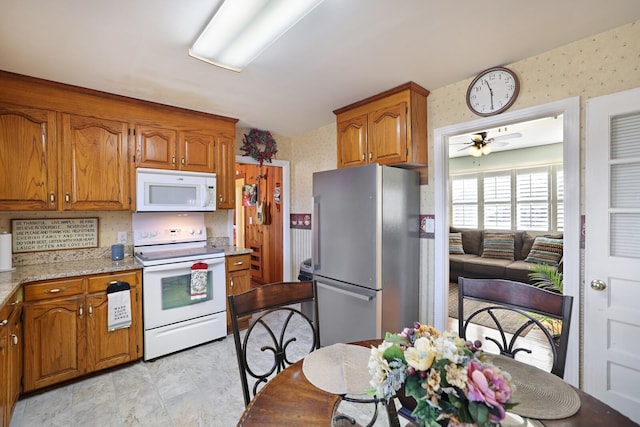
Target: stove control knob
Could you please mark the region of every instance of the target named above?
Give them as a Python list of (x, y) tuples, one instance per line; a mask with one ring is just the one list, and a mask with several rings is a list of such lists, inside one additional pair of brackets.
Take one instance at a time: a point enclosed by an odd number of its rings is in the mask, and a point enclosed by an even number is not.
[(158, 236), (158, 232), (157, 230), (153, 230), (152, 232), (151, 230), (151, 237), (156, 237)]
[(145, 231), (140, 233), (141, 238), (144, 238), (142, 239), (149, 237), (149, 233)]
[(203, 234), (203, 230), (202, 229), (198, 229), (197, 231), (198, 235), (202, 235)]
[(194, 229), (190, 229), (189, 232), (190, 235), (194, 235), (195, 234), (195, 230)]

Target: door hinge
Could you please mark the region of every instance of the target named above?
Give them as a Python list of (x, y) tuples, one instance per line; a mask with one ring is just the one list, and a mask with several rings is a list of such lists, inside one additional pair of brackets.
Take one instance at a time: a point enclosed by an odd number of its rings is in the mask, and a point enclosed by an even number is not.
[(135, 163), (136, 159), (135, 155), (133, 155), (132, 158), (133, 163)]
[(139, 346), (140, 345), (136, 344), (136, 353), (139, 354), (140, 352)]

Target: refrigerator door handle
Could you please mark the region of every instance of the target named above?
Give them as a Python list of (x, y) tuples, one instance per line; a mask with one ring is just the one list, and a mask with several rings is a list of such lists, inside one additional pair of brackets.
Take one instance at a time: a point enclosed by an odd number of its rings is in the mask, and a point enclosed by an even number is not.
[(366, 301), (372, 301), (375, 295), (366, 295), (354, 292), (331, 286), (318, 282), (317, 283), (317, 287), (323, 288), (349, 296), (360, 299)]
[(313, 197), (312, 227), (312, 238), (313, 242), (312, 253), (313, 271), (320, 269), (320, 242), (319, 235), (320, 229), (319, 222), (319, 216), (320, 206), (319, 197)]

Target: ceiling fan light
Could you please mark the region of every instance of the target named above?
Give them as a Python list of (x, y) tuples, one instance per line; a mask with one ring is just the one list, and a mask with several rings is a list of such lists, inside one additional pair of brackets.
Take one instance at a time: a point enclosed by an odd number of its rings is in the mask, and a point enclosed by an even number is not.
[(492, 151), (492, 149), (490, 145), (486, 144), (482, 146), (481, 151), (481, 152), (483, 155), (487, 155), (491, 153)]
[(469, 146), (468, 152), (470, 155), (475, 157), (479, 157), (482, 155), (482, 151), (481, 150), (478, 146), (474, 145), (473, 144), (470, 148)]

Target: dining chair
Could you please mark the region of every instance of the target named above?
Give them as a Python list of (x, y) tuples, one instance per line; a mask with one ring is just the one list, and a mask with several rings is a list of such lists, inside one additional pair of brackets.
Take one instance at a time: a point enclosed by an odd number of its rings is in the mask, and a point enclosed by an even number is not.
[[(314, 281), (282, 282), (267, 284), (239, 294), (228, 296), (230, 314), (245, 406), (265, 383), (273, 376), (313, 351), (319, 348), (319, 333), (317, 315), (316, 285)], [(246, 331), (240, 331), (239, 320), (248, 316), (252, 316)], [(303, 303), (311, 303), (312, 309), (308, 312), (303, 307)]]
[[(573, 297), (546, 290), (524, 283), (500, 279), (476, 279), (460, 277), (458, 281), (458, 317), (459, 337), (474, 341), (467, 333), (467, 327), (482, 315), (495, 326), (500, 339), (485, 335), (486, 340), (493, 342), (498, 348), (501, 355), (513, 358), (518, 352), (532, 353), (531, 344), (521, 340), (533, 327), (543, 332), (552, 357), (551, 373), (561, 378), (564, 374), (572, 307)], [(477, 301), (483, 303), (465, 318), (465, 301)], [(558, 332), (549, 326), (549, 321), (561, 321)], [(511, 323), (516, 321), (509, 331), (505, 331), (505, 322), (508, 318)]]

